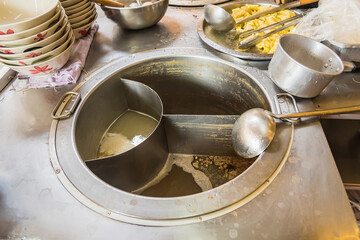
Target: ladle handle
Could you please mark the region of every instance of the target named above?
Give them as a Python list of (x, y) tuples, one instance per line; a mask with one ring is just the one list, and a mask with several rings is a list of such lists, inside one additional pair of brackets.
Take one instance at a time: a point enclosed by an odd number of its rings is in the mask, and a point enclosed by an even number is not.
[(305, 112), (294, 113), (288, 114), (272, 114), (273, 117), (277, 119), (288, 118), (297, 118), (306, 117), (319, 116), (337, 114), (346, 113), (360, 111), (360, 105), (356, 105), (358, 106), (353, 106), (340, 108), (324, 110), (320, 110)]

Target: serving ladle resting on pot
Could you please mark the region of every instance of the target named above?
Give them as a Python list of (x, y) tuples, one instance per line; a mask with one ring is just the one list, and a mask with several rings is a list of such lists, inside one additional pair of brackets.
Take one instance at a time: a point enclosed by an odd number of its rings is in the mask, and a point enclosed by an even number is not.
[(234, 28), (236, 24), (243, 23), (260, 17), (266, 15), (286, 9), (297, 7), (315, 2), (319, 0), (301, 0), (299, 1), (295, 1), (281, 5), (278, 7), (273, 8), (253, 15), (236, 22), (230, 13), (229, 13), (221, 7), (215, 5), (209, 4), (205, 5), (204, 10), (204, 17), (207, 23), (214, 29), (218, 31), (222, 31), (227, 32)]
[(360, 105), (355, 106), (332, 109), (286, 114), (275, 114), (260, 108), (253, 108), (243, 113), (236, 121), (232, 130), (232, 139), (235, 152), (240, 156), (246, 158), (251, 158), (259, 155), (269, 146), (274, 137), (276, 128), (276, 123), (274, 119), (283, 119), (307, 117), (337, 114), (360, 111)]

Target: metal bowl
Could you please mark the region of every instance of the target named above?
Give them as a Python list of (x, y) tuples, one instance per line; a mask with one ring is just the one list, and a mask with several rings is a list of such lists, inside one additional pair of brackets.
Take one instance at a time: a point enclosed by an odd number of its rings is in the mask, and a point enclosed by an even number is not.
[(135, 1), (127, 0), (121, 2), (126, 6), (123, 8), (110, 7), (101, 5), (101, 7), (107, 17), (112, 20), (125, 29), (130, 29), (135, 30), (147, 28), (154, 25), (161, 20), (165, 13), (169, 4), (169, 0), (161, 0), (153, 2), (154, 1), (143, 1), (143, 6), (131, 7), (127, 7)]

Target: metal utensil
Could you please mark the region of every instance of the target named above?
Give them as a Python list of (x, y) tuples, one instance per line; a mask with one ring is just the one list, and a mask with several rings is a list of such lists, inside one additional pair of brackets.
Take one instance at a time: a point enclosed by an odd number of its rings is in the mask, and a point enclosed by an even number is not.
[(299, 13), (301, 14), (297, 14), (294, 16), (273, 24), (257, 29), (250, 30), (242, 32), (237, 36), (240, 38), (244, 38), (249, 36), (255, 33), (262, 32), (273, 28), (281, 25), (295, 20), (301, 18), (306, 14), (304, 13)]
[(253, 108), (243, 113), (235, 122), (232, 132), (232, 139), (235, 152), (240, 156), (246, 158), (252, 158), (262, 153), (270, 144), (275, 135), (276, 125), (275, 119), (283, 119), (307, 117), (337, 114), (360, 111), (360, 105), (354, 106), (332, 109), (286, 114), (275, 114), (260, 108)]
[(204, 13), (205, 19), (210, 26), (214, 29), (218, 31), (229, 31), (234, 28), (236, 24), (240, 24), (260, 17), (266, 15), (285, 9), (288, 9), (312, 3), (318, 0), (301, 0), (299, 1), (294, 1), (268, 10), (253, 15), (236, 22), (232, 17), (231, 14), (224, 10), (223, 8), (210, 4), (205, 5), (204, 9)]
[(142, 1), (140, 0), (136, 0), (137, 4), (140, 6), (142, 6)]
[(259, 36), (256, 36), (247, 40), (240, 42), (238, 45), (239, 48), (244, 49), (249, 48), (260, 42), (262, 40), (268, 37), (273, 34), (281, 31), (297, 24), (298, 24), (300, 20), (296, 20), (283, 26), (276, 29), (274, 29), (274, 30)]

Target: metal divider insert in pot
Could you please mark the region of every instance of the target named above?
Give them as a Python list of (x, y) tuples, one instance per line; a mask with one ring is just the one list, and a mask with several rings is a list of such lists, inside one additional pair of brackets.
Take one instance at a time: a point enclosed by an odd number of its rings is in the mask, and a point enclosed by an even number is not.
[(166, 139), (162, 121), (161, 122), (163, 110), (161, 99), (154, 90), (142, 83), (124, 79), (118, 79), (101, 84), (97, 89), (86, 101), (77, 120), (76, 130), (75, 135), (78, 152), (88, 167), (93, 173), (106, 182), (122, 190), (131, 191), (144, 185), (158, 173), (165, 163), (168, 153)]

